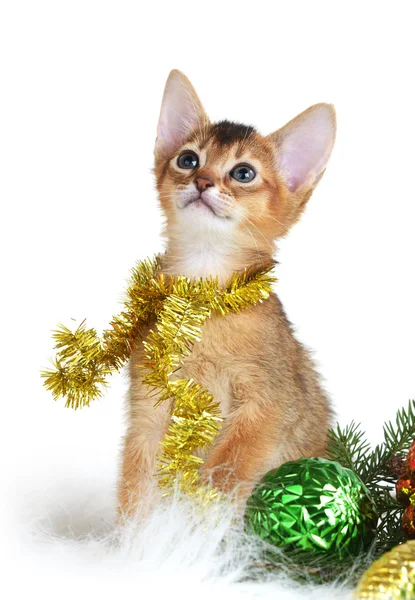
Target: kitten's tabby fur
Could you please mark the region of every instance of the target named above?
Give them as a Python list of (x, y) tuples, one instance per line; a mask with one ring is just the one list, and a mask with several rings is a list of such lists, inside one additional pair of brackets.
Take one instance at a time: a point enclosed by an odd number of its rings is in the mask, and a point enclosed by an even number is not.
[[(211, 125), (190, 82), (180, 71), (172, 71), (167, 82), (162, 105), (155, 151), (155, 172), (161, 207), (165, 216), (166, 253), (163, 257), (163, 271), (170, 274), (197, 277), (218, 276), (223, 283), (231, 274), (247, 267), (254, 272), (272, 263), (275, 240), (287, 233), (300, 216), (329, 159), (335, 136), (335, 114), (332, 105), (322, 104), (313, 106), (276, 132), (264, 138), (252, 127), (225, 121)], [(295, 338), (278, 297), (274, 293), (267, 301), (237, 314), (212, 318), (204, 325), (202, 342), (197, 343), (178, 376), (192, 377), (214, 394), (226, 419), (220, 434), (206, 457), (202, 475), (223, 491), (235, 490), (242, 502), (264, 473), (286, 461), (305, 456), (322, 456), (325, 452), (325, 440), (331, 417), (329, 404), (307, 352)], [(129, 424), (124, 447), (122, 473), (119, 488), (119, 508), (124, 516), (133, 513), (150, 482), (154, 480), (155, 462), (160, 442), (169, 424), (168, 406), (154, 407), (155, 398), (146, 398), (147, 389), (142, 386), (137, 365), (142, 361), (142, 350), (136, 350), (130, 361)], [(229, 175), (236, 164), (249, 164), (257, 174), (248, 184), (237, 181)], [(194, 169), (179, 168), (177, 160), (184, 150), (195, 152), (200, 164)]]

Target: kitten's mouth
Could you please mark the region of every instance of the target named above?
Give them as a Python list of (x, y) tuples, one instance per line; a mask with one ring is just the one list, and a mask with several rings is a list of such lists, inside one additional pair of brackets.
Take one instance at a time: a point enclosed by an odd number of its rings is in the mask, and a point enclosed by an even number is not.
[(208, 201), (202, 197), (201, 193), (200, 195), (194, 198), (187, 202), (183, 208), (185, 208), (192, 204), (193, 204), (197, 207), (201, 207), (199, 208), (205, 207), (209, 209), (214, 215), (220, 218), (220, 215), (217, 214), (214, 209)]

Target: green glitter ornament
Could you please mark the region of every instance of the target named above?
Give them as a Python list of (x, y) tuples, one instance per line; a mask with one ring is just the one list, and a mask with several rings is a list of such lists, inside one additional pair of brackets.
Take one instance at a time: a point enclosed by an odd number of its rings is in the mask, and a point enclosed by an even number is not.
[(354, 472), (333, 461), (321, 458), (302, 458), (296, 461), (285, 463), (280, 467), (267, 473), (248, 500), (245, 518), (247, 531), (258, 535), (269, 543), (287, 550), (301, 550), (334, 555), (341, 557), (356, 555), (369, 547), (374, 538), (377, 519), (374, 504), (366, 487)]

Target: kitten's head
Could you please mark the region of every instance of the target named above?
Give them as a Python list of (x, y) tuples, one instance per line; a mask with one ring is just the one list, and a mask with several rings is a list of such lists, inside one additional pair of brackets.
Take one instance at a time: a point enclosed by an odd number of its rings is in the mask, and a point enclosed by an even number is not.
[(166, 216), (166, 234), (168, 238), (192, 236), (196, 239), (227, 243), (230, 247), (243, 248), (254, 253), (272, 254), (274, 240), (285, 234), (300, 216), (310, 195), (324, 172), (333, 147), (335, 136), (335, 112), (331, 104), (319, 104), (311, 107), (280, 129), (264, 137), (252, 127), (228, 121), (210, 122), (192, 85), (181, 72), (173, 70), (168, 77), (163, 98), (155, 148), (155, 171), (161, 206)]

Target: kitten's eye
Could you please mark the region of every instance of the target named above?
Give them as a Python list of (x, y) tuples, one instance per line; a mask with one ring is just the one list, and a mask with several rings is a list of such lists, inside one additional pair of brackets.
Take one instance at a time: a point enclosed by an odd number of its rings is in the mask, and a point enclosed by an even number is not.
[(178, 157), (177, 162), (178, 166), (183, 169), (195, 169), (199, 165), (199, 161), (198, 157), (196, 153), (189, 151), (184, 152)]
[(234, 167), (234, 168), (230, 173), (231, 177), (232, 177), (239, 182), (246, 183), (251, 181), (255, 178), (256, 174), (252, 167), (246, 164), (242, 164)]

